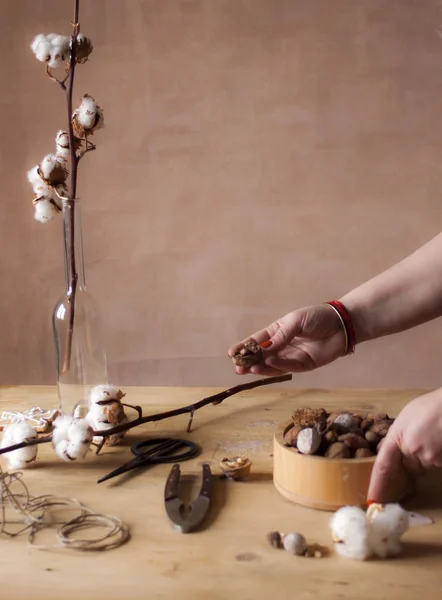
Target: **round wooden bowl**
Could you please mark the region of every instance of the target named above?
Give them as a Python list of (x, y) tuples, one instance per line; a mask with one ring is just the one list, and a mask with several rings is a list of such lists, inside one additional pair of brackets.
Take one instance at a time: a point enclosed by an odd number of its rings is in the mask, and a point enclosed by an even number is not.
[[(294, 423), (290, 421), (277, 427), (274, 437), (274, 462), (273, 477), (274, 485), (283, 496), (294, 503), (321, 510), (330, 511), (335, 511), (344, 506), (349, 505), (366, 507), (367, 494), (375, 457), (356, 459), (332, 459), (320, 456), (308, 455), (303, 455), (295, 448), (285, 446), (284, 435)], [(412, 484), (409, 477), (403, 469), (392, 481), (389, 502), (398, 502), (411, 492)]]

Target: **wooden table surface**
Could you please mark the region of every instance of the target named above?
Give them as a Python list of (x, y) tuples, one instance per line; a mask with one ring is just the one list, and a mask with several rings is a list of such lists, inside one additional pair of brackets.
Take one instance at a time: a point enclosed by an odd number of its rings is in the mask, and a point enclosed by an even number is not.
[[(2, 598), (56, 600), (146, 598), (257, 600), (269, 598), (307, 600), (315, 597), (352, 600), (440, 598), (442, 586), (442, 488), (440, 474), (433, 474), (421, 482), (418, 494), (408, 506), (434, 518), (435, 525), (408, 530), (404, 539), (405, 547), (402, 557), (387, 561), (353, 562), (334, 555), (319, 560), (296, 557), (270, 547), (266, 540), (267, 531), (301, 531), (309, 541), (331, 546), (328, 524), (331, 514), (293, 505), (280, 496), (272, 483), (272, 438), (275, 424), (288, 418), (295, 407), (306, 406), (386, 411), (393, 415), (422, 390), (380, 391), (305, 390), (270, 387), (245, 392), (230, 398), (218, 406), (209, 405), (195, 414), (193, 433), (185, 434), (186, 416), (143, 426), (128, 434), (122, 446), (105, 450), (101, 456), (89, 455), (83, 463), (66, 464), (56, 458), (49, 444), (40, 446), (37, 464), (24, 471), (24, 479), (33, 495), (58, 494), (74, 497), (90, 508), (118, 516), (131, 526), (132, 538), (124, 547), (104, 553), (81, 553), (69, 550), (44, 551), (30, 547), (25, 536), (14, 538), (0, 537), (0, 576)], [(225, 455), (244, 453), (253, 460), (252, 474), (246, 482), (232, 482), (217, 478), (213, 511), (206, 527), (201, 531), (183, 535), (173, 530), (166, 516), (163, 501), (164, 483), (171, 466), (157, 466), (126, 479), (97, 485), (96, 479), (128, 459), (130, 443), (151, 435), (167, 435), (172, 433), (190, 437), (203, 447), (203, 455), (182, 464), (182, 472), (188, 482), (187, 493), (193, 498), (200, 486), (201, 463), (208, 460), (214, 473), (219, 474), (218, 461)], [(142, 405), (146, 414), (188, 404), (220, 390), (205, 388), (125, 388), (128, 403)], [(1, 387), (0, 392), (0, 409), (25, 409), (34, 406), (48, 407), (55, 403), (55, 389), (48, 387)]]

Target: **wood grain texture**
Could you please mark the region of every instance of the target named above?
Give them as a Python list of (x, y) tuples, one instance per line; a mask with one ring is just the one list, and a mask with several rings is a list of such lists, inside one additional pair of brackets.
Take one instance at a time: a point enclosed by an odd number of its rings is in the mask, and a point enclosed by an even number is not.
[[(317, 596), (331, 600), (372, 600), (377, 597), (395, 600), (414, 600), (418, 597), (439, 598), (442, 581), (442, 507), (441, 478), (424, 480), (412, 507), (436, 519), (435, 525), (408, 531), (404, 555), (389, 562), (354, 563), (335, 556), (320, 560), (299, 558), (271, 548), (265, 539), (269, 530), (300, 531), (312, 542), (330, 544), (328, 525), (330, 514), (297, 506), (285, 500), (276, 490), (272, 481), (273, 434), (276, 424), (288, 418), (296, 406), (323, 406), (328, 409), (385, 410), (396, 415), (403, 405), (418, 394), (420, 390), (377, 391), (299, 390), (283, 388), (248, 392), (197, 413), (194, 431), (188, 436), (203, 446), (203, 455), (182, 464), (186, 494), (192, 497), (199, 487), (202, 460), (209, 461), (215, 474), (219, 474), (218, 460), (226, 454), (246, 453), (253, 461), (250, 478), (243, 482), (216, 481), (213, 512), (205, 529), (186, 536), (174, 532), (166, 518), (163, 501), (165, 479), (170, 467), (158, 466), (118, 482), (98, 486), (95, 482), (99, 476), (127, 459), (129, 443), (150, 435), (177, 434), (185, 436), (186, 417), (146, 426), (128, 436), (123, 446), (106, 450), (101, 457), (89, 456), (84, 463), (67, 465), (57, 461), (49, 447), (43, 447), (36, 466), (25, 472), (25, 480), (33, 493), (57, 493), (76, 497), (90, 507), (119, 516), (132, 526), (133, 539), (124, 547), (103, 555), (43, 552), (29, 548), (24, 538), (12, 540), (0, 538), (0, 579), (11, 597), (30, 600), (75, 600), (79, 598), (140, 599), (227, 600), (233, 598), (249, 600), (266, 600), (270, 597), (312, 599)], [(196, 388), (126, 388), (128, 402), (142, 405), (146, 412), (186, 405), (219, 389)], [(2, 387), (0, 391), (0, 408), (21, 408), (44, 404), (55, 397), (55, 390), (47, 387)]]

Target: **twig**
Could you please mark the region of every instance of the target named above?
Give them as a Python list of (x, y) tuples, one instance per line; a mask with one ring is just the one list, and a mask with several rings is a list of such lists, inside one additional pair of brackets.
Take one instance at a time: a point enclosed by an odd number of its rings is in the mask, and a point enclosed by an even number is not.
[(65, 352), (65, 360), (62, 368), (62, 372), (69, 371), (71, 360), (73, 332), (75, 313), (75, 302), (78, 277), (75, 254), (75, 207), (77, 183), (77, 174), (78, 160), (76, 152), (72, 121), (73, 107), (72, 100), (76, 61), (77, 39), (79, 31), (79, 0), (74, 0), (74, 19), (72, 24), (73, 28), (71, 39), (70, 61), (68, 77), (68, 84), (66, 90), (68, 121), (68, 134), (71, 171), (69, 186), (68, 200), (66, 204), (67, 216), (67, 231), (69, 251), (70, 275), (68, 294), (68, 317), (69, 321)]
[[(151, 415), (142, 416), (142, 407), (123, 404), (137, 410), (139, 417), (130, 422), (119, 425), (111, 429), (93, 431), (93, 436), (103, 438), (98, 446), (97, 455), (105, 444), (105, 438), (134, 428), (145, 423), (158, 421), (184, 414), (190, 413), (189, 422), (187, 426), (187, 431), (190, 431), (195, 411), (210, 404), (216, 405), (221, 403), (227, 398), (238, 393), (259, 387), (287, 381), (292, 379), (292, 374), (266, 378), (235, 386), (224, 391), (208, 397), (184, 407)], [(51, 442), (52, 434), (40, 438), (34, 439), (0, 449), (0, 455), (29, 446)]]

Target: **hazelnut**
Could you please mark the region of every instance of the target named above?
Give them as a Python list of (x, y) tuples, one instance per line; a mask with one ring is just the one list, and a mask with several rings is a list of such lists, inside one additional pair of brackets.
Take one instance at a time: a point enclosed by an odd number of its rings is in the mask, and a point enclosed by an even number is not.
[(381, 438), (386, 436), (390, 427), (391, 423), (386, 420), (382, 420), (384, 421), (378, 421), (369, 429), (373, 432), (380, 436)]
[(374, 423), (373, 420), (365, 418), (362, 422), (361, 424), (361, 428), (364, 432), (368, 430), (373, 424)]
[(295, 555), (302, 555), (306, 552), (307, 548), (307, 543), (305, 538), (302, 534), (298, 533), (289, 533), (284, 536), (283, 541), (283, 546), (285, 550)]
[(338, 441), (338, 436), (337, 432), (333, 429), (331, 429), (324, 434), (323, 433), (323, 438), (326, 443), (331, 444), (332, 444)]
[(370, 449), (366, 448), (359, 448), (355, 451), (354, 458), (365, 458), (374, 456), (373, 452)]
[(281, 534), (277, 531), (272, 531), (267, 534), (267, 539), (271, 546), (277, 549), (281, 548), (283, 547), (282, 542)]
[(347, 445), (342, 442), (336, 442), (329, 446), (325, 453), (325, 457), (336, 459), (341, 458), (345, 459), (350, 457), (350, 450)]
[(285, 433), (284, 438), (284, 440), (287, 445), (292, 447), (296, 447), (297, 439), (299, 433), (302, 429), (303, 428), (299, 425), (294, 425)]
[(244, 343), (243, 347), (233, 354), (232, 359), (235, 365), (245, 368), (248, 368), (261, 362), (263, 357), (262, 349), (255, 340), (251, 340)]
[(362, 437), (354, 433), (348, 433), (339, 436), (338, 439), (339, 442), (342, 442), (352, 450), (355, 450), (359, 448), (368, 448), (368, 442)]
[(377, 445), (379, 442), (382, 438), (376, 433), (372, 430), (369, 430), (365, 432), (365, 438), (369, 443)]
[(300, 431), (297, 438), (297, 447), (299, 451), (303, 454), (307, 454), (311, 455), (316, 453), (320, 446), (322, 438), (316, 429), (312, 428), (307, 428)]

